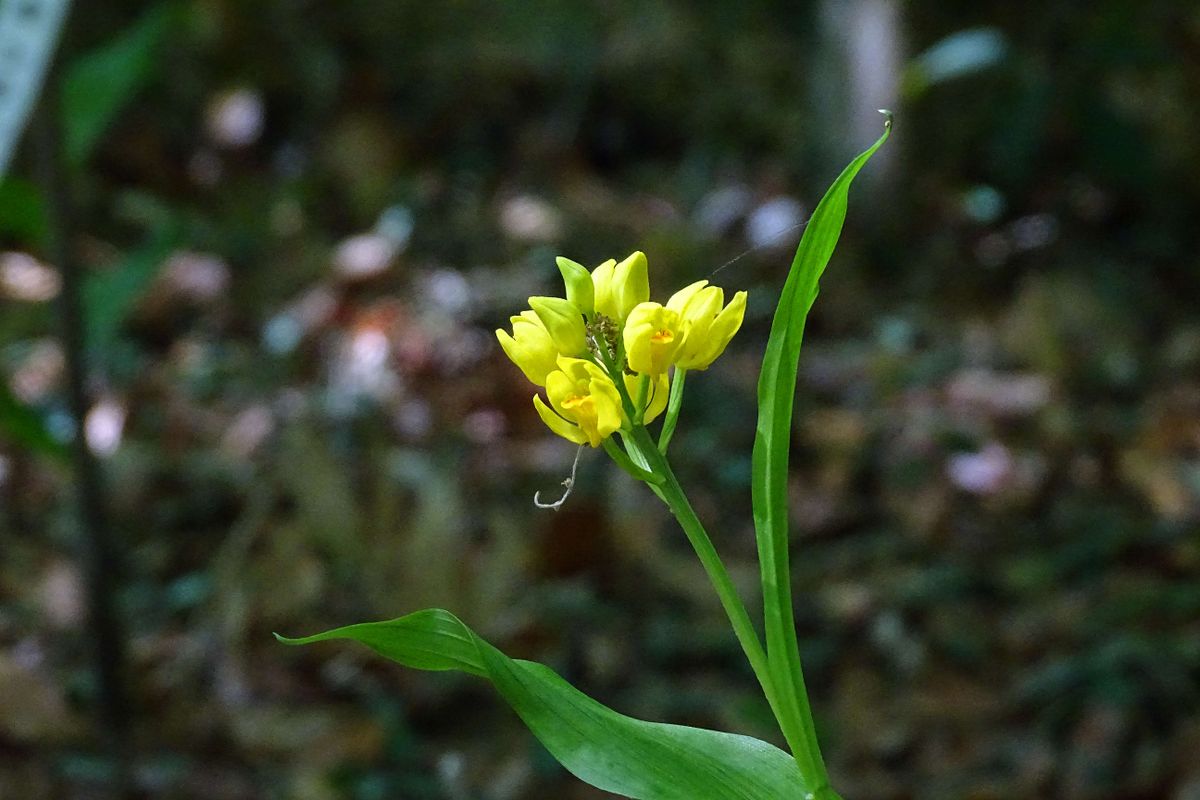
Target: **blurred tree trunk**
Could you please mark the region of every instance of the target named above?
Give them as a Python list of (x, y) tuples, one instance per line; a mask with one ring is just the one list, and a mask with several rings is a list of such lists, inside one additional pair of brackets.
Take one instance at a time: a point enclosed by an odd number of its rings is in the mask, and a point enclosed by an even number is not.
[[(895, 109), (898, 103), (900, 76), (903, 65), (902, 11), (898, 0), (822, 0), (820, 11), (821, 41), (818, 63), (837, 65), (835, 74), (821, 75), (814, 85), (819, 115), (825, 118), (822, 161), (841, 164), (878, 137), (884, 123), (878, 109)], [(868, 181), (886, 180), (893, 170), (896, 148), (888, 147), (878, 153), (863, 178)]]
[(85, 308), (82, 296), (83, 274), (72, 250), (74, 211), (62, 158), (60, 98), (56, 90), (58, 75), (52, 71), (45, 85), (33, 131), (37, 177), (47, 205), (47, 252), (60, 271), (62, 283), (59, 299), (60, 335), (65, 356), (69, 408), (74, 425), (71, 454), (78, 535), (78, 553), (87, 577), (88, 629), (98, 694), (96, 719), (99, 737), (113, 764), (109, 796), (122, 799), (131, 796), (130, 771), (130, 715), (125, 680), (125, 634), (115, 605), (121, 565), (109, 527), (102, 475), (96, 459), (88, 445), (85, 426), (90, 405), (87, 392), (88, 371)]

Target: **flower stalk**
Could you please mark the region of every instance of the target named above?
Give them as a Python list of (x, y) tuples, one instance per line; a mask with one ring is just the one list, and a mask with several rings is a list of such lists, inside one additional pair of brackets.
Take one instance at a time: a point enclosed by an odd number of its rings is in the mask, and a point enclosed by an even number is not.
[[(700, 280), (675, 293), (664, 306), (650, 301), (646, 257), (638, 252), (619, 262), (610, 259), (591, 271), (566, 258), (558, 259), (566, 297), (530, 297), (530, 309), (512, 318), (512, 334), (499, 329), (496, 334), (507, 355), (546, 396), (532, 399), (538, 414), (553, 432), (581, 446), (601, 447), (624, 472), (645, 483), (666, 504), (682, 528), (713, 587), (809, 790), (803, 800), (835, 800), (821, 756), (800, 668), (794, 625), (784, 631), (774, 606), (767, 604), (766, 647), (709, 535), (691, 505), (666, 456), (679, 417), (687, 373), (707, 369), (724, 350), (743, 322), (747, 293), (737, 291), (727, 305), (723, 290)], [(666, 412), (657, 442), (645, 426)]]
[(682, 401), (687, 370), (677, 365), (671, 387), (666, 414), (658, 442), (658, 451), (665, 455), (675, 430)]

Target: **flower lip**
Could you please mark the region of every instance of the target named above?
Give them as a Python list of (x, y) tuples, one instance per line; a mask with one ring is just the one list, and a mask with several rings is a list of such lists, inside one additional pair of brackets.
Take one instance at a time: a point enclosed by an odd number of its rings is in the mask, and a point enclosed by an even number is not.
[(611, 377), (599, 367), (586, 360), (560, 356), (557, 370), (548, 375), (546, 385), (549, 407), (535, 396), (535, 407), (543, 420), (554, 432), (574, 442), (598, 447), (604, 439), (620, 428), (625, 422), (620, 395)]
[(676, 353), (683, 341), (682, 336), (682, 321), (679, 313), (654, 302), (643, 302), (634, 307), (630, 313), (623, 332), (623, 339), (629, 367), (636, 372), (655, 376), (665, 373), (674, 361)]

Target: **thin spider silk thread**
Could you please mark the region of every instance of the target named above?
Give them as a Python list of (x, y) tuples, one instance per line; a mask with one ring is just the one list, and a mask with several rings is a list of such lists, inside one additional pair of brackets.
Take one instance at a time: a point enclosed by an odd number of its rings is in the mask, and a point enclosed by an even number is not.
[[(806, 226), (811, 222), (811, 214), (808, 219), (774, 234), (765, 241), (738, 254), (709, 273), (707, 277), (711, 279), (718, 273), (750, 254), (775, 245), (785, 236)], [(885, 117), (885, 130), (889, 130), (893, 127), (894, 115), (892, 111), (882, 108), (877, 110)]]
[(775, 233), (765, 241), (741, 252), (708, 273), (707, 278), (711, 279), (717, 274), (747, 256), (759, 251), (775, 246), (786, 236), (805, 227), (811, 220), (811, 216), (805, 220)]

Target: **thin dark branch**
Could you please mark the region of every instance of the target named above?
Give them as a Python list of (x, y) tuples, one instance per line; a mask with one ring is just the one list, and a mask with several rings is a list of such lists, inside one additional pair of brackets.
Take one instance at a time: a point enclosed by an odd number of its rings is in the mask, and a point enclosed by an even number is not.
[(74, 214), (68, 183), (62, 167), (60, 117), (54, 75), (49, 76), (32, 131), (37, 178), (46, 200), (48, 228), (47, 253), (61, 271), (62, 283), (59, 299), (60, 333), (65, 354), (69, 405), (75, 428), (71, 453), (79, 537), (79, 554), (86, 576), (92, 659), (98, 686), (97, 724), (100, 737), (114, 764), (111, 797), (130, 798), (131, 718), (125, 682), (125, 636), (115, 600), (122, 568), (108, 524), (103, 479), (99, 464), (87, 444), (84, 425), (89, 407), (85, 309), (82, 300), (82, 271), (72, 249)]

